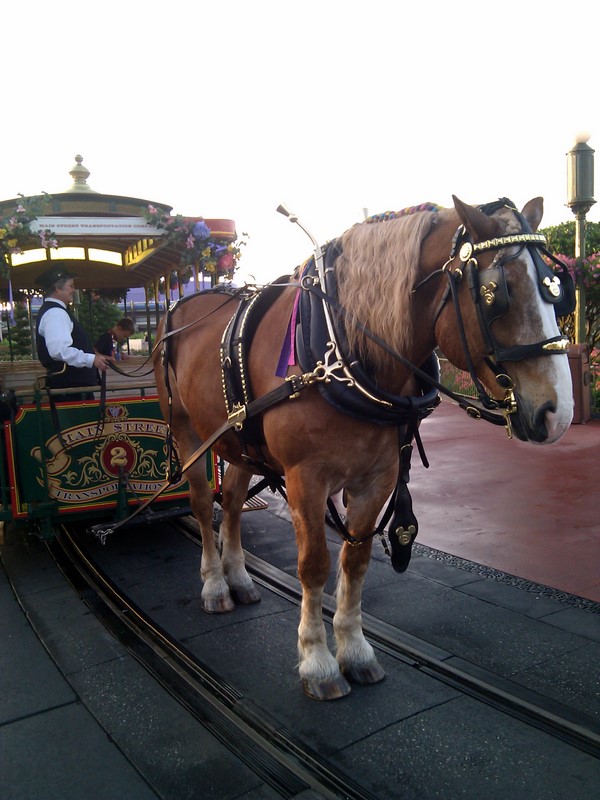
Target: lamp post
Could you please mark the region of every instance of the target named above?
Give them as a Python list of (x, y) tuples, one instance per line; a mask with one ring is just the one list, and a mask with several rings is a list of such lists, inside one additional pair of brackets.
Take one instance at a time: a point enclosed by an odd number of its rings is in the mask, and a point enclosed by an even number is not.
[[(567, 152), (567, 204), (575, 216), (575, 257), (579, 268), (586, 256), (585, 239), (585, 232), (586, 214), (596, 201), (593, 197), (594, 191), (594, 151), (587, 143), (589, 136), (583, 135), (577, 137), (575, 145)], [(575, 332), (575, 344), (583, 344), (586, 340), (585, 297), (585, 289), (581, 269), (577, 269), (576, 286)]]

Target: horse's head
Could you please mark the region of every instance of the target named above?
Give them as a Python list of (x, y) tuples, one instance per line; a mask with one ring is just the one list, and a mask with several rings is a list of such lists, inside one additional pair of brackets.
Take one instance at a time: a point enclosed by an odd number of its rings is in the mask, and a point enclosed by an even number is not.
[(494, 398), (505, 404), (512, 403), (511, 423), (519, 439), (542, 443), (554, 442), (566, 431), (572, 420), (573, 408), (572, 387), (567, 355), (568, 342), (560, 333), (556, 318), (572, 310), (574, 291), (566, 270), (555, 274), (543, 261), (539, 250), (544, 251), (545, 237), (535, 233), (542, 218), (543, 198), (532, 199), (519, 213), (507, 199), (476, 208), (465, 204), (455, 197), (454, 203), (460, 226), (455, 233), (444, 270), (449, 283), (440, 288), (437, 300), (436, 338), (445, 356), (462, 370), (470, 370)]

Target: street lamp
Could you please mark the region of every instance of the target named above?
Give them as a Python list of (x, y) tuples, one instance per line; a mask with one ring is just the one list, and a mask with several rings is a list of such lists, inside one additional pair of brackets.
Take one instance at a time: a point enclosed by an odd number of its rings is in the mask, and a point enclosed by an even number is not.
[[(579, 268), (586, 256), (585, 245), (585, 230), (586, 214), (594, 203), (594, 151), (587, 143), (589, 135), (581, 135), (576, 138), (576, 143), (567, 154), (567, 203), (575, 216), (575, 257)], [(585, 299), (585, 289), (581, 269), (577, 269), (576, 287), (575, 332), (575, 344), (583, 344), (586, 340)]]

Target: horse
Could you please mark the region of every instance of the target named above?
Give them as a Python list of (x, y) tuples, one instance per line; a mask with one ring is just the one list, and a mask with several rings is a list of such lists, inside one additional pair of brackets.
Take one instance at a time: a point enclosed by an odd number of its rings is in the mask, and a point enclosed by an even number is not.
[[(252, 324), (243, 318), (232, 333), (233, 319), (248, 299), (241, 290), (200, 292), (176, 303), (161, 324), (153, 357), (161, 409), (187, 471), (191, 508), (202, 532), (202, 609), (209, 613), (227, 613), (240, 604), (258, 603), (260, 596), (246, 570), (240, 534), (241, 511), (253, 475), (282, 476), (296, 537), (302, 597), (298, 633), (299, 673), (306, 696), (326, 701), (348, 695), (352, 684), (375, 684), (385, 675), (361, 629), (361, 591), (368, 566), (376, 520), (398, 482), (403, 446), (398, 431), (418, 431), (419, 420), (437, 405), (430, 400), (415, 424), (388, 418), (388, 405), (409, 403), (440, 383), (422, 367), (437, 348), (458, 368), (469, 372), (483, 392), (483, 406), (466, 408), (474, 416), (499, 416), (521, 440), (544, 445), (557, 441), (572, 423), (573, 403), (566, 341), (559, 332), (556, 313), (572, 292), (564, 273), (558, 278), (540, 257), (545, 237), (536, 233), (543, 214), (543, 198), (534, 198), (519, 212), (507, 198), (477, 207), (453, 197), (453, 207), (441, 209), (428, 203), (409, 212), (386, 213), (354, 225), (326, 247), (327, 259), (318, 247), (313, 260), (272, 284), (247, 291), (263, 308)], [(339, 558), (334, 618), (335, 657), (328, 647), (322, 613), (323, 590), (331, 568), (324, 530), (328, 498), (343, 490), (349, 535), (343, 542)], [(213, 498), (202, 460), (193, 458), (208, 442), (228, 465), (222, 483), (222, 522), (217, 543), (213, 531)], [(316, 352), (316, 333), (302, 331), (298, 320), (309, 301), (323, 306), (325, 352)], [(237, 398), (231, 396), (228, 369), (243, 348)], [(347, 412), (340, 397), (327, 395), (332, 387), (348, 394), (355, 405)], [(303, 375), (296, 362), (302, 349), (305, 362), (313, 348), (312, 361)], [(372, 408), (370, 417), (356, 411), (364, 400)], [(416, 530), (413, 525), (408, 532), (409, 548)], [(258, 402), (253, 418), (245, 411)], [(311, 324), (319, 325), (314, 305)]]

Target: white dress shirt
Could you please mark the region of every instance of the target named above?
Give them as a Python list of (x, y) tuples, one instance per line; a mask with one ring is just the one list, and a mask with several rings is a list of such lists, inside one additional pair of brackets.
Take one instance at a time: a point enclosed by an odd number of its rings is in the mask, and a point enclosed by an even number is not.
[(73, 325), (72, 321), (63, 302), (55, 298), (45, 298), (59, 305), (63, 308), (50, 308), (42, 316), (39, 327), (39, 333), (45, 340), (49, 355), (55, 360), (64, 362), (70, 366), (78, 368), (93, 366), (95, 353), (88, 353), (73, 347), (72, 335)]

